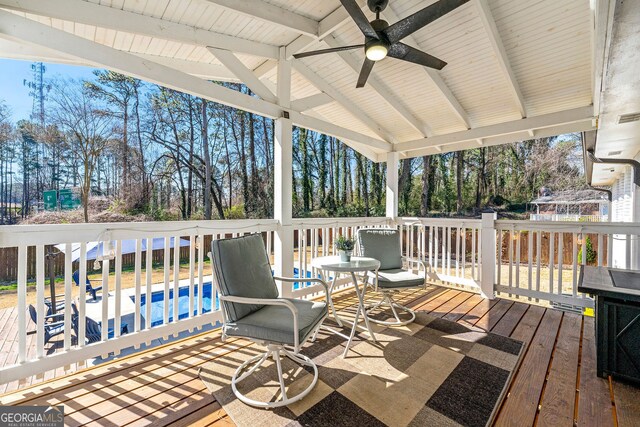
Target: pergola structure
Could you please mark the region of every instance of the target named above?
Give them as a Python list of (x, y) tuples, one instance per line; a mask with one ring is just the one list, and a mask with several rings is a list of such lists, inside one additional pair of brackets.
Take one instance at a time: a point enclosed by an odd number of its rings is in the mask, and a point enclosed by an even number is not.
[[(293, 2), (285, 0), (172, 0), (150, 1), (118, 0), (0, 0), (0, 53), (1, 57), (87, 65), (105, 68), (275, 119), (275, 217), (284, 225), (277, 241), (291, 240), (292, 125), (303, 127), (339, 138), (371, 160), (388, 162), (387, 217), (397, 218), (397, 169), (399, 159), (596, 129), (598, 110), (596, 99), (601, 86), (603, 59), (614, 0), (510, 1), (472, 0), (406, 38), (405, 42), (449, 62), (441, 72), (388, 57), (377, 64), (365, 88), (354, 88), (364, 52), (356, 50), (294, 60), (293, 54), (314, 49), (361, 43), (362, 35), (338, 0)], [(392, 23), (426, 6), (425, 1), (393, 0), (380, 16)], [(251, 97), (212, 83), (208, 80), (241, 81), (256, 95)], [(289, 270), (290, 254), (277, 251), (278, 264)], [(364, 13), (372, 19), (372, 14), (361, 0)]]
[[(204, 290), (205, 240), (260, 232), (274, 258), (275, 275), (291, 275), (296, 262), (299, 277), (316, 277), (308, 258), (335, 253), (334, 239), (338, 232), (353, 236), (362, 227), (398, 227), (403, 254), (429, 264), (439, 284), (468, 287), (480, 296), (434, 286), (416, 299), (423, 309), (515, 337), (531, 345), (500, 416), (526, 424), (562, 420), (606, 424), (608, 419), (637, 421), (632, 392), (595, 376), (594, 322), (591, 318), (523, 304), (530, 301), (591, 309), (594, 300), (577, 289), (579, 268), (586, 265), (587, 237), (593, 241), (597, 266), (639, 269), (640, 191), (631, 184), (630, 174), (593, 159), (637, 157), (640, 147), (638, 136), (639, 111), (640, 9), (637, 1), (607, 0), (472, 0), (402, 40), (449, 63), (441, 72), (390, 58), (378, 62), (364, 88), (355, 88), (365, 52), (357, 50), (295, 60), (294, 53), (361, 43), (362, 35), (339, 0), (0, 0), (0, 57), (91, 66), (104, 68), (274, 119), (274, 219), (252, 220), (0, 226), (0, 248), (16, 248), (17, 303), (3, 319), (13, 349), (0, 368), (0, 392), (16, 386), (37, 373), (65, 370), (69, 365), (216, 323), (223, 318), (219, 309), (203, 310), (203, 292), (199, 292), (196, 312), (194, 289)], [(482, 219), (398, 218), (398, 164), (401, 159), (544, 137), (580, 131), (591, 156), (586, 164), (589, 184), (614, 186), (613, 222), (599, 223), (496, 220), (495, 214), (484, 213)], [(292, 138), (294, 125), (337, 137), (369, 159), (387, 164), (386, 216), (382, 218), (292, 218)], [(148, 422), (189, 421), (212, 409), (214, 403), (200, 382), (194, 395), (179, 397), (196, 370), (179, 371), (180, 387), (161, 385), (157, 402), (184, 401), (168, 420), (149, 412), (137, 391), (155, 389), (167, 373), (134, 376), (138, 365), (106, 365), (139, 389), (131, 390), (111, 381), (110, 372), (103, 378), (85, 377), (61, 399), (74, 405), (72, 420), (112, 423), (101, 411), (106, 407), (120, 425), (123, 412)], [(45, 354), (44, 324), (35, 322), (35, 333), (27, 336), (27, 261), (35, 261), (35, 313), (44, 318), (45, 245), (64, 244), (65, 328), (58, 352)], [(103, 326), (114, 321), (114, 338), (102, 327), (100, 342), (85, 344), (85, 326), (88, 316), (85, 286), (79, 286), (76, 343), (71, 335), (72, 247), (80, 244), (79, 283), (87, 279), (87, 242), (98, 240), (115, 243), (115, 257), (102, 260), (103, 293), (98, 310)], [(391, 0), (380, 17), (392, 23), (436, 2), (432, 0)], [(122, 285), (123, 241), (136, 239), (133, 287)], [(142, 245), (163, 238), (163, 283), (154, 284), (152, 251), (142, 252)], [(188, 278), (180, 278), (180, 254), (174, 250), (171, 282), (170, 238), (189, 238)], [(168, 345), (152, 357), (170, 368), (183, 369), (171, 357), (192, 350)], [(49, 382), (34, 393), (9, 398), (9, 402), (33, 402), (61, 392)], [(150, 302), (156, 291), (163, 295), (161, 324), (151, 327), (151, 305), (140, 306), (142, 295)], [(307, 298), (319, 295), (319, 286), (283, 287), (278, 290), (284, 297)], [(188, 316), (170, 320), (169, 305), (178, 313), (178, 294), (181, 289), (188, 289)], [(251, 90), (252, 96), (220, 86), (210, 80), (241, 82)], [(89, 403), (76, 403), (75, 389), (85, 387)], [(364, 0), (356, 0), (368, 19), (374, 19)], [(143, 403), (132, 412), (129, 397), (129, 392)], [(125, 336), (117, 333), (125, 320), (132, 327)], [(626, 403), (611, 404), (613, 389)], [(493, 299), (496, 295), (520, 298), (520, 302)], [(133, 301), (130, 312), (122, 311), (122, 300)], [(209, 354), (211, 347), (198, 347), (196, 353)], [(96, 410), (94, 395), (105, 401)], [(136, 381), (153, 377), (147, 385)], [(108, 273), (113, 260), (115, 275)]]
[[(606, 35), (610, 0), (524, 1), (507, 2), (484, 0), (472, 0), (408, 37), (405, 42), (449, 62), (441, 72), (390, 58), (378, 63), (366, 87), (356, 90), (355, 83), (365, 52), (358, 50), (295, 60), (292, 54), (315, 49), (362, 43), (362, 35), (338, 0), (327, 1), (169, 0), (156, 1), (2, 0), (0, 4), (0, 51), (4, 57), (88, 65), (107, 68), (205, 98), (276, 119), (287, 113), (293, 124), (336, 136), (373, 160), (386, 161), (389, 153), (411, 157), (585, 130), (595, 129), (594, 98)], [(392, 23), (433, 2), (394, 0), (383, 12), (381, 17)], [(256, 96), (246, 96), (209, 83), (204, 80), (242, 81)], [(368, 18), (374, 19), (363, 0), (359, 2)]]

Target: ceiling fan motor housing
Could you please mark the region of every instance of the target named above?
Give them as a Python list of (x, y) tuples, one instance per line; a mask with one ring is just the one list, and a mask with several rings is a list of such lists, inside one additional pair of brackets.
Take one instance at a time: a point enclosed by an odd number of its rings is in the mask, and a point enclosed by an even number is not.
[(370, 22), (372, 27), (376, 32), (378, 36), (378, 39), (373, 38), (369, 37), (365, 37), (365, 52), (373, 45), (382, 45), (388, 50), (390, 46), (390, 43), (387, 37), (384, 33), (383, 30), (389, 26), (388, 22), (382, 19), (377, 19)]
[(372, 12), (377, 13), (381, 12), (386, 8), (388, 4), (388, 0), (368, 0), (367, 3), (369, 8)]

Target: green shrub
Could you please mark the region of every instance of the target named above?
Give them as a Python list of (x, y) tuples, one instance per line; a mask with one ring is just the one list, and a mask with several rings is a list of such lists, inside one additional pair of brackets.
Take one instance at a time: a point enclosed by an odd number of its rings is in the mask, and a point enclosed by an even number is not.
[(586, 264), (591, 264), (596, 261), (597, 253), (593, 248), (591, 240), (589, 236), (587, 236), (585, 242), (581, 247), (578, 254), (578, 264), (583, 264), (583, 248), (587, 247), (586, 248)]

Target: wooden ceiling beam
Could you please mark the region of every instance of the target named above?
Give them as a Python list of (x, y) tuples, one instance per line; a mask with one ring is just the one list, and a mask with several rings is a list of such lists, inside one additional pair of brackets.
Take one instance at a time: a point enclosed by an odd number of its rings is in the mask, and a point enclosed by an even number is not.
[(165, 20), (79, 0), (0, 0), (0, 7), (32, 14), (109, 29), (148, 36), (198, 46), (212, 46), (240, 53), (273, 59), (277, 59), (279, 47), (201, 29)]
[(503, 74), (520, 115), (524, 118), (527, 117), (527, 113), (524, 98), (515, 75), (511, 66), (505, 49), (489, 6), (486, 0), (475, 0), (479, 15), (491, 44), (500, 69)]
[(300, 73), (301, 75), (321, 91), (326, 93), (342, 106), (374, 133), (388, 142), (394, 143), (395, 140), (389, 131), (383, 128), (374, 120), (369, 116), (354, 102), (332, 86), (305, 65), (300, 60), (293, 60), (292, 65), (296, 72)]
[(227, 50), (210, 47), (207, 49), (233, 74), (252, 91), (264, 100), (269, 102), (276, 103), (277, 101), (276, 97), (259, 78), (236, 57), (232, 52)]
[(208, 3), (212, 3), (245, 15), (262, 20), (262, 21), (277, 25), (283, 28), (314, 37), (318, 37), (319, 26), (319, 22), (312, 19), (271, 4), (261, 0), (203, 0)]

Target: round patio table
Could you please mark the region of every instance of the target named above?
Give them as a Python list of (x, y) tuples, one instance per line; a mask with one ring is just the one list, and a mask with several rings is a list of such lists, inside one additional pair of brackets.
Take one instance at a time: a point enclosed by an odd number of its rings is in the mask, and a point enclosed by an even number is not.
[(338, 274), (350, 274), (354, 285), (358, 300), (358, 305), (351, 331), (343, 356), (345, 357), (355, 334), (356, 328), (359, 327), (358, 323), (360, 315), (364, 318), (365, 328), (375, 343), (376, 339), (364, 310), (364, 296), (366, 285), (366, 281), (361, 291), (359, 287), (356, 273), (377, 272), (380, 266), (380, 262), (374, 258), (362, 257), (351, 257), (350, 262), (341, 261), (340, 256), (325, 256), (316, 258), (311, 261), (312, 268), (313, 267), (324, 272), (333, 272), (333, 279), (329, 289), (329, 303), (334, 317), (339, 326), (343, 326), (343, 322), (348, 323), (346, 320), (342, 319), (338, 316), (332, 301), (332, 293), (335, 286)]

